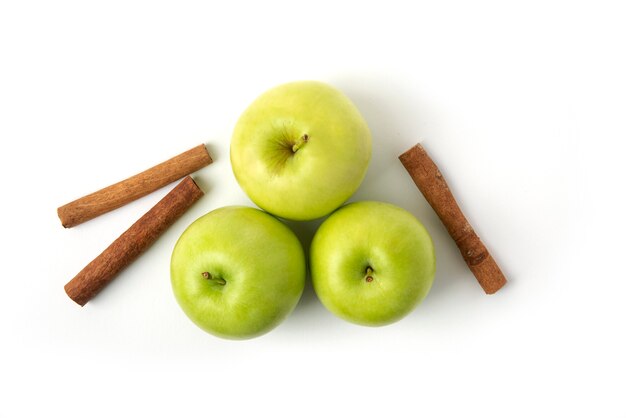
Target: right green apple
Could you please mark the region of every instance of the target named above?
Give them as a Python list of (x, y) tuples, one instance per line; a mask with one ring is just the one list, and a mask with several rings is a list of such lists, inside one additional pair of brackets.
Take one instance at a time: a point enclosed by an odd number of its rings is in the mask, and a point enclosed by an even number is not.
[(397, 321), (413, 310), (427, 295), (432, 285), (435, 273), (435, 252), (431, 237), (423, 225), (409, 212), (399, 207), (383, 202), (366, 201), (348, 204), (330, 215), (319, 228), (312, 241), (310, 252), (310, 265), (312, 280), (315, 291), (323, 305), (334, 314), (348, 321), (362, 325), (379, 326)]

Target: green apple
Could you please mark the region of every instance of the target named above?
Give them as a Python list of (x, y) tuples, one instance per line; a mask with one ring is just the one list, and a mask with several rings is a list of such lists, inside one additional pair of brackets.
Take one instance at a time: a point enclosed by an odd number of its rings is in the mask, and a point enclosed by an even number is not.
[(288, 227), (272, 216), (257, 209), (246, 207), (230, 206), (215, 210), (199, 218), (184, 231), (176, 244), (171, 257), (171, 284), (177, 301), (185, 313), (197, 326), (210, 333), (224, 338), (243, 339), (258, 336), (267, 332), (279, 324), (294, 308), (302, 295), (306, 273), (305, 257), (300, 241)]
[(230, 154), (233, 172), (241, 187), (255, 204), (274, 215), (293, 220), (310, 220), (324, 216), (336, 209), (354, 193), (364, 178), (371, 155), (371, 136), (368, 126), (354, 104), (340, 91), (324, 83), (311, 81), (286, 83), (267, 91), (255, 100), (243, 113), (236, 124), (231, 141)]
[(408, 211), (388, 203), (367, 201), (348, 204), (335, 212), (326, 219), (315, 234), (310, 248), (310, 265), (313, 285), (316, 293), (325, 307), (339, 317), (361, 325), (378, 326), (394, 322), (411, 312), (428, 293), (433, 282), (435, 271), (435, 253), (431, 237), (423, 225)]

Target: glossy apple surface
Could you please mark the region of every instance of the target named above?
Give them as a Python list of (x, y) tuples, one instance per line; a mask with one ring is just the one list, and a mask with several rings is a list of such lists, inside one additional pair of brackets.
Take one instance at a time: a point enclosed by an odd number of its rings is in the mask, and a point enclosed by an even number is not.
[(294, 309), (303, 291), (306, 272), (304, 253), (300, 241), (288, 227), (272, 216), (257, 209), (246, 207), (229, 206), (215, 210), (199, 218), (186, 229), (176, 244), (171, 257), (171, 284), (177, 301), (185, 313), (197, 326), (210, 333), (224, 338), (239, 339), (249, 338), (264, 334), (279, 324)]
[(359, 202), (349, 204), (337, 210), (324, 221), (316, 233), (311, 244), (310, 265), (313, 284), (316, 293), (325, 307), (339, 317), (361, 325), (378, 326), (395, 322), (411, 312), (430, 290), (435, 274), (435, 253), (431, 237), (423, 225), (409, 212), (391, 204), (380, 202)]
[(280, 217), (293, 220), (309, 220), (325, 216), (346, 201), (358, 188), (365, 175), (371, 155), (371, 136), (367, 125), (357, 108), (342, 92), (324, 83), (311, 81), (284, 84), (267, 91), (255, 100), (243, 113), (237, 123), (232, 136), (230, 154), (233, 172), (239, 184), (254, 203), (265, 210)]

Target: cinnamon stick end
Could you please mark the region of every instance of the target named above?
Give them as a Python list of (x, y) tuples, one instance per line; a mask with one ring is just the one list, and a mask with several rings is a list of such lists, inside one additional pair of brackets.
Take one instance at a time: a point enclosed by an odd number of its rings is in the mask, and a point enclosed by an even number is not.
[(204, 195), (204, 191), (200, 188), (194, 179), (190, 176), (186, 176), (179, 184), (177, 187), (184, 191), (188, 196), (190, 204), (195, 203), (198, 199)]
[(77, 289), (72, 281), (69, 281), (64, 287), (64, 289), (69, 298), (82, 307), (88, 302), (90, 298), (84, 297), (82, 292)]
[(213, 160), (205, 144), (200, 144), (197, 148), (200, 153), (202, 156), (202, 166), (206, 166), (212, 163), (214, 161)]
[(425, 150), (420, 143), (418, 143), (401, 154), (398, 157), (402, 164), (406, 167), (414, 165), (418, 161), (417, 157), (421, 154), (425, 154)]
[(470, 269), (476, 278), (486, 294), (494, 294), (504, 286), (508, 281), (493, 258), (490, 254), (484, 261), (476, 265), (469, 265)]
[(60, 206), (62, 207), (57, 208), (57, 214), (60, 220), (63, 227), (65, 228), (69, 228), (73, 226), (72, 221), (71, 223), (71, 218), (67, 216), (67, 211), (65, 210), (65, 206)]

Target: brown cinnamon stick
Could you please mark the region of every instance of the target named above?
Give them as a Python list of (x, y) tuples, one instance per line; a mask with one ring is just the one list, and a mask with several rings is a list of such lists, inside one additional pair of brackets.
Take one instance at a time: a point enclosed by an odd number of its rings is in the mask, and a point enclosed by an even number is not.
[(458, 247), (465, 261), (485, 292), (489, 294), (493, 294), (506, 284), (507, 280), (495, 261), (462, 212), (441, 173), (422, 145), (418, 144), (399, 156), (401, 162), (409, 173), (417, 186), (445, 226)]
[(210, 164), (212, 160), (205, 146), (202, 144), (134, 176), (76, 200), (58, 208), (57, 212), (63, 226), (69, 228), (92, 219), (98, 216), (118, 208), (198, 170)]
[(69, 297), (82, 307), (116, 277), (117, 274), (142, 254), (171, 225), (194, 203), (204, 194), (189, 175), (184, 179), (171, 191), (151, 209), (136, 222), (69, 282), (65, 286), (65, 290)]

